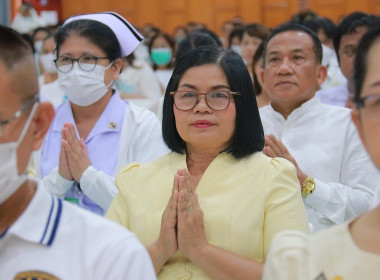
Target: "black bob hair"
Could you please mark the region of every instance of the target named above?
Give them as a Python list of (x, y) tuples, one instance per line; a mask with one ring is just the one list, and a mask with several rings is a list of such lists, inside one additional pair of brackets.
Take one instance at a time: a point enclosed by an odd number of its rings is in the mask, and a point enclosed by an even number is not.
[(368, 64), (368, 54), (374, 42), (380, 39), (380, 25), (372, 28), (366, 33), (362, 37), (358, 46), (355, 58), (354, 65), (354, 73), (353, 77), (354, 83), (354, 102), (359, 104), (362, 89), (365, 78), (367, 74)]
[(227, 152), (231, 153), (235, 158), (242, 158), (262, 150), (264, 146), (264, 133), (255, 97), (252, 80), (244, 63), (240, 56), (235, 51), (213, 46), (205, 46), (193, 50), (183, 56), (177, 62), (165, 93), (163, 108), (163, 117), (162, 126), (163, 138), (167, 146), (173, 151), (182, 154), (186, 152), (186, 144), (180, 136), (176, 128), (175, 119), (173, 108), (173, 96), (169, 93), (177, 90), (181, 79), (186, 71), (193, 67), (205, 65), (216, 65), (220, 67), (226, 76), (231, 91), (241, 93), (233, 96), (236, 108), (236, 121), (234, 133), (230, 142)]

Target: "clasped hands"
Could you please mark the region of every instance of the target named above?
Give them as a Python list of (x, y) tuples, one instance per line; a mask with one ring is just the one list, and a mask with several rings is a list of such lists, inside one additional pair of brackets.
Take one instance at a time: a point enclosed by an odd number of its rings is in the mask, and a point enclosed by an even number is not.
[(185, 169), (179, 169), (174, 177), (173, 187), (171, 196), (162, 216), (160, 234), (158, 240), (154, 243), (159, 253), (163, 263), (164, 263), (179, 250), (183, 256), (192, 259), (204, 248), (208, 245), (205, 232), (204, 223), (204, 217), (203, 212), (199, 205), (198, 196), (195, 192), (190, 173)]
[(81, 177), (83, 173), (91, 164), (88, 154), (87, 148), (82, 138), (78, 139), (73, 123), (65, 123), (62, 130), (62, 134), (61, 149), (59, 157), (59, 164), (58, 171), (61, 176), (67, 180), (74, 180), (79, 182)]

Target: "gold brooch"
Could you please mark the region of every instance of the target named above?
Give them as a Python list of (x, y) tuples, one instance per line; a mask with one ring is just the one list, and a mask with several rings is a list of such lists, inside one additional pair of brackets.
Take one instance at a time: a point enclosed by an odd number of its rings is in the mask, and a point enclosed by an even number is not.
[(109, 124), (109, 128), (114, 130), (115, 128), (116, 130), (117, 126), (116, 122), (110, 122)]

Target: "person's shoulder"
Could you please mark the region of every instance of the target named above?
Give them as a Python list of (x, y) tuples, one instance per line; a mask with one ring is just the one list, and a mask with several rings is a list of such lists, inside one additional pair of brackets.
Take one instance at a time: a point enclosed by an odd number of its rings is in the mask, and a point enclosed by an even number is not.
[(351, 119), (350, 115), (351, 113), (351, 109), (344, 107), (329, 104), (321, 103), (320, 104), (320, 118), (324, 118), (328, 121), (339, 121), (340, 122), (345, 119), (348, 123)]
[(153, 160), (146, 163), (133, 162), (126, 165), (119, 170), (117, 177), (121, 176), (124, 174), (132, 172), (136, 172), (141, 169), (144, 170), (150, 170), (163, 167), (168, 166), (172, 152), (169, 152)]
[[(103, 217), (81, 208), (77, 206), (64, 201), (63, 204), (61, 227), (63, 227), (67, 230), (69, 226), (77, 234), (89, 241), (92, 240), (97, 242), (114, 243), (123, 239), (136, 239), (135, 235), (120, 225), (114, 222)], [(105, 236), (108, 238), (103, 238)]]

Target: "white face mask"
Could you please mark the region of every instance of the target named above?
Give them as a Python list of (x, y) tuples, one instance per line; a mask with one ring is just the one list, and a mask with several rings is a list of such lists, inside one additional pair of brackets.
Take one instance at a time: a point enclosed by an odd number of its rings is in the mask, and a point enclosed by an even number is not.
[(38, 106), (38, 103), (35, 103), (24, 127), (19, 138), (16, 142), (0, 143), (0, 204), (7, 200), (11, 195), (15, 193), (22, 184), (27, 180), (28, 176), (22, 171), (20, 176), (19, 174), (17, 160), (17, 149), (19, 145), (22, 141), (28, 129), (33, 118), (35, 112)]
[(34, 44), (35, 51), (38, 53), (41, 53), (42, 52), (43, 40), (38, 40), (40, 41), (36, 41)]
[(40, 56), (39, 57), (42, 64), (45, 72), (50, 73), (56, 73), (57, 71), (57, 69), (54, 62), (55, 56), (56, 55), (52, 53), (49, 53), (45, 54), (40, 54)]
[(94, 70), (90, 71), (84, 71), (79, 67), (78, 63), (74, 63), (72, 70), (66, 73), (58, 72), (58, 76), (59, 86), (66, 95), (71, 102), (77, 105), (82, 106), (87, 106), (92, 104), (101, 99), (107, 92), (109, 87), (112, 85), (113, 81), (112, 81), (107, 85), (104, 84), (104, 71), (111, 67), (112, 63), (107, 67), (97, 64)]

